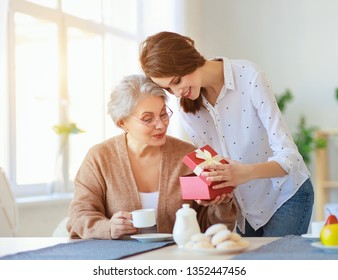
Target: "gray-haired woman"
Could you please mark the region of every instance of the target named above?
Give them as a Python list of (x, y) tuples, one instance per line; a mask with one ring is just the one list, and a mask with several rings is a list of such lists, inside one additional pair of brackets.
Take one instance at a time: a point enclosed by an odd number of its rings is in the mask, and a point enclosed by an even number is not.
[(111, 138), (91, 148), (85, 158), (75, 178), (75, 194), (70, 206), (67, 227), (71, 237), (110, 239), (122, 238), (126, 235), (134, 234), (138, 231), (130, 221), (131, 217), (130, 211), (143, 208), (155, 208), (157, 212), (157, 224), (147, 232), (172, 233), (175, 220), (175, 212), (186, 202), (197, 211), (198, 222), (202, 231), (211, 225), (217, 223), (225, 223), (230, 229), (234, 229), (237, 211), (236, 204), (232, 199), (231, 195), (221, 195), (210, 201), (182, 201), (179, 178), (192, 172), (182, 162), (183, 156), (196, 149), (192, 144), (183, 141), (166, 135), (167, 129), (172, 112), (166, 104), (166, 93), (149, 79), (142, 75), (132, 75), (124, 78), (118, 86), (113, 90), (108, 106), (108, 112), (115, 124), (124, 130), (124, 133)]

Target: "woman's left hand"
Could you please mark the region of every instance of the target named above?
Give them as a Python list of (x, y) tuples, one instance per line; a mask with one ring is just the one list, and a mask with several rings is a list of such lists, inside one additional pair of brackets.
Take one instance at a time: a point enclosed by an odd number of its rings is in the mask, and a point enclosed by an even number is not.
[(195, 200), (197, 204), (204, 206), (214, 205), (218, 205), (222, 203), (228, 203), (232, 200), (233, 196), (232, 192), (230, 193), (218, 195), (215, 199), (211, 200)]
[(203, 170), (211, 170), (209, 171), (203, 171), (201, 175), (205, 176), (207, 181), (214, 182), (223, 182), (213, 186), (214, 189), (217, 189), (225, 187), (235, 187), (239, 185), (247, 182), (251, 180), (250, 175), (250, 165), (248, 164), (239, 163), (239, 162), (227, 159), (230, 164), (226, 164), (216, 165), (217, 164), (206, 165)]

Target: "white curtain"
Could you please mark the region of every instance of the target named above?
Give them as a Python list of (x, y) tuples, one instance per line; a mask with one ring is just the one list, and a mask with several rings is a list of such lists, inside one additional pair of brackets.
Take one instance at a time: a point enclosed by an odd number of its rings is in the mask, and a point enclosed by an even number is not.
[(6, 163), (7, 149), (5, 149), (6, 141), (8, 141), (8, 123), (8, 60), (8, 44), (7, 40), (8, 36), (8, 16), (9, 0), (0, 0), (0, 164), (6, 171)]

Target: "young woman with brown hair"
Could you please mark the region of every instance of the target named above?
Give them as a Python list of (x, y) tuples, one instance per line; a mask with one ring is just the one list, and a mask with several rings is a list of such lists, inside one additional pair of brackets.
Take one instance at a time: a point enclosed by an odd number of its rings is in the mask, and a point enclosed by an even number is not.
[(226, 181), (214, 187), (236, 186), (234, 193), (241, 210), (236, 224), (243, 236), (284, 236), (290, 234), (300, 235), (307, 232), (312, 212), (314, 194), (309, 172), (294, 142), (276, 102), (270, 83), (265, 74), (252, 62), (245, 60), (233, 60), (222, 57), (207, 60), (197, 51), (191, 38), (173, 32), (161, 32), (147, 38), (141, 45), (140, 60), (143, 71), (157, 84), (178, 98), (180, 103), (180, 116), (184, 126), (193, 143), (198, 147), (208, 144), (229, 161), (230, 164), (204, 167), (214, 171), (204, 173), (210, 181)]

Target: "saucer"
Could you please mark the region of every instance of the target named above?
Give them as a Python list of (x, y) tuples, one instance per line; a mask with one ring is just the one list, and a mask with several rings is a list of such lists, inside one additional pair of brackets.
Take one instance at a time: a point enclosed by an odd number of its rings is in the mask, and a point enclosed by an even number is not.
[(310, 233), (306, 233), (308, 234), (302, 234), (301, 237), (306, 238), (315, 239), (319, 239), (320, 237), (319, 236), (315, 236)]
[(311, 246), (322, 249), (327, 252), (338, 252), (338, 246), (326, 246), (324, 245), (320, 242), (314, 242), (310, 244), (313, 245)]
[(165, 241), (169, 241), (173, 240), (173, 236), (172, 234), (160, 233), (153, 233), (148, 234), (141, 234), (131, 235), (130, 237), (133, 239), (135, 239), (141, 242), (156, 242)]

